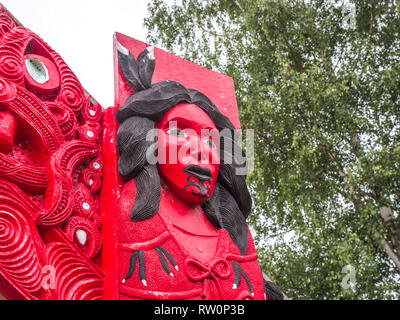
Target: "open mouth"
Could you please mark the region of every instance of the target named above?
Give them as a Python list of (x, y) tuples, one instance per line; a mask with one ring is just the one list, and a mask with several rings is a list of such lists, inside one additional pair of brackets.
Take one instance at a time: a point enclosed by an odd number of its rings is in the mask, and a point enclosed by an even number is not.
[(209, 169), (205, 168), (195, 165), (190, 165), (184, 169), (184, 173), (188, 174), (196, 178), (200, 181), (211, 181), (212, 179), (212, 175)]

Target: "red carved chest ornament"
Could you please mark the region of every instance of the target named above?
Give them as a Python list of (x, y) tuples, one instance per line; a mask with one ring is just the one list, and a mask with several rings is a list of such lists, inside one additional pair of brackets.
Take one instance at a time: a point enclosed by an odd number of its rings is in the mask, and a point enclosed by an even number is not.
[[(115, 35), (116, 106), (104, 110), (84, 89), (77, 78), (60, 56), (35, 34), (22, 25), (0, 4), (0, 292), (6, 299), (89, 300), (114, 299), (265, 299), (262, 274), (246, 219), (251, 209), (251, 200), (244, 176), (234, 176), (235, 163), (230, 165), (225, 156), (218, 152), (223, 129), (235, 132), (240, 126), (232, 79), (203, 68), (158, 49), (119, 34)], [(165, 163), (151, 164), (143, 154), (148, 150), (170, 153), (171, 148), (185, 149), (191, 137), (208, 152), (189, 152), (184, 160), (174, 164), (167, 158)], [(159, 130), (153, 141), (145, 141), (145, 135), (154, 128)], [(214, 135), (204, 138), (200, 135), (203, 129), (212, 130)], [(235, 147), (237, 140), (231, 139), (225, 141)], [(158, 146), (154, 150), (148, 148), (155, 140)], [(171, 144), (171, 137), (178, 140)]]

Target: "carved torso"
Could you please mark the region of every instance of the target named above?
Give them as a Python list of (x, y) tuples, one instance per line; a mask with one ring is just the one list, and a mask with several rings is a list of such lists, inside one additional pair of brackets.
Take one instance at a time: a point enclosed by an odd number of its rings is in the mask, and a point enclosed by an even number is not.
[[(168, 190), (163, 190), (160, 212), (150, 220), (134, 223), (130, 222), (130, 209), (136, 198), (127, 196), (136, 193), (134, 181), (126, 184), (121, 194), (124, 204), (119, 216), (122, 226), (120, 238), (124, 240), (119, 243), (119, 271), (121, 290), (121, 299), (226, 299), (230, 300), (255, 299), (264, 299), (261, 270), (258, 265), (256, 252), (250, 238), (249, 252), (244, 256), (240, 255), (239, 251), (225, 230), (217, 230), (209, 223), (201, 209), (197, 213), (194, 207), (190, 213), (189, 206), (174, 195)], [(129, 262), (133, 251), (143, 250), (145, 254), (146, 267), (145, 274), (146, 287), (140, 278), (138, 265), (130, 280), (123, 281), (128, 271)], [(232, 290), (236, 276), (231, 262), (239, 264), (248, 275), (251, 289), (243, 276), (237, 289)], [(160, 246), (170, 254), (178, 268), (165, 257), (165, 261), (173, 276), (163, 269), (159, 256), (155, 248)], [(181, 208), (181, 212), (170, 213), (171, 203), (174, 208)], [(171, 221), (186, 215), (186, 219), (182, 219), (177, 224)], [(124, 233), (127, 223), (131, 226), (128, 231)], [(254, 296), (250, 293), (252, 288)]]

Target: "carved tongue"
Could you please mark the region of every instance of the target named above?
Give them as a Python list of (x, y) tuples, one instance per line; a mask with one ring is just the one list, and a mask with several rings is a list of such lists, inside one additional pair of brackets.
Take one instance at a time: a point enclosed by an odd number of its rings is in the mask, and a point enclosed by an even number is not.
[(76, 231), (76, 235), (79, 241), (82, 245), (85, 245), (87, 241), (87, 233), (84, 231), (79, 229), (79, 230)]

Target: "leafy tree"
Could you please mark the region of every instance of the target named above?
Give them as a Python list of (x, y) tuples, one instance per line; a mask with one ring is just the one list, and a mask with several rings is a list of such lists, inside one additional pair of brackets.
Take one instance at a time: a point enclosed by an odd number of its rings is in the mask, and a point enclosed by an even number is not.
[[(149, 4), (149, 17), (144, 21), (148, 31), (148, 40), (201, 65), (229, 75), (235, 80), (242, 127), (255, 130), (255, 170), (247, 177), (256, 204), (250, 222), (256, 233), (256, 239), (263, 269), (291, 299), (395, 299), (399, 297), (400, 277), (400, 2), (393, 0), (328, 1), (250, 0), (190, 0), (172, 1), (152, 0)], [(355, 286), (345, 286), (352, 283), (352, 269), (355, 273)]]

